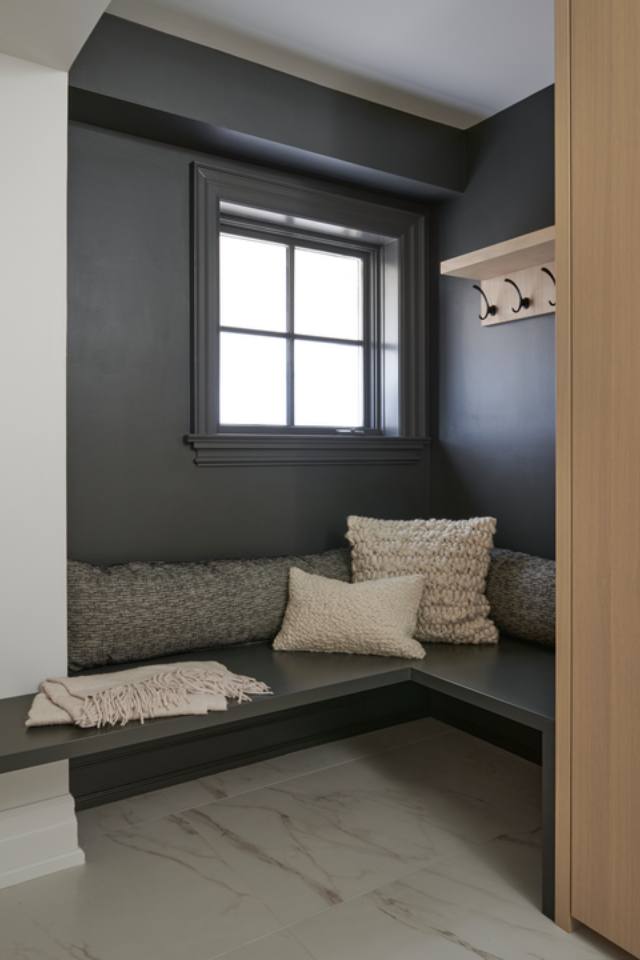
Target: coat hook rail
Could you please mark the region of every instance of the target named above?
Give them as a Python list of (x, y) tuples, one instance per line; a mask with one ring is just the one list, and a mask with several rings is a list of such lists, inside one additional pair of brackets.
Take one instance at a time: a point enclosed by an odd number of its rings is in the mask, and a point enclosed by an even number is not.
[(489, 316), (494, 316), (497, 314), (498, 310), (497, 306), (490, 303), (485, 293), (478, 284), (474, 284), (473, 289), (477, 290), (481, 295), (485, 304), (485, 312), (479, 314), (479, 320), (485, 320)]
[(531, 299), (523, 296), (519, 287), (511, 278), (505, 278), (504, 282), (514, 287), (519, 297), (519, 302), (517, 307), (512, 307), (512, 313), (519, 313), (523, 309), (528, 309), (531, 304)]
[[(555, 289), (556, 283), (556, 279), (553, 273), (549, 268), (545, 267), (541, 267), (541, 271), (545, 274), (550, 277), (553, 283)], [(556, 301), (549, 299), (548, 302), (549, 306), (556, 307)]]

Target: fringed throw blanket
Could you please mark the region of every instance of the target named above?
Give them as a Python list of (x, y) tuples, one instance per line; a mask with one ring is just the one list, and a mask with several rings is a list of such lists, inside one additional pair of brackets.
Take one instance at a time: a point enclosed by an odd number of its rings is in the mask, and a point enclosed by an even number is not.
[(40, 686), (29, 712), (25, 726), (44, 726), (62, 724), (74, 724), (80, 727), (95, 727), (123, 725), (132, 720), (144, 721), (149, 718), (183, 715), (203, 715), (210, 711), (221, 711), (227, 708), (227, 698), (241, 702), (250, 699), (250, 694), (270, 694), (270, 688), (260, 681), (232, 673), (222, 664), (210, 661), (188, 662), (160, 665), (151, 665), (109, 673), (45, 680)]

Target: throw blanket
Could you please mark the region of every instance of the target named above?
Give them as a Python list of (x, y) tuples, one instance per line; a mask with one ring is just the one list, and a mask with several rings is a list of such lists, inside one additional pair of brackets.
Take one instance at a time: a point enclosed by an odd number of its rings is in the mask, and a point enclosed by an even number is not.
[(110, 725), (123, 725), (132, 720), (182, 715), (203, 715), (210, 711), (226, 710), (228, 698), (241, 702), (250, 699), (250, 694), (268, 694), (272, 692), (266, 684), (251, 678), (231, 673), (224, 665), (214, 661), (194, 662), (189, 661), (162, 665), (150, 665), (109, 673), (49, 679), (41, 683), (28, 715), (26, 727), (64, 724), (74, 724), (80, 727), (100, 727)]

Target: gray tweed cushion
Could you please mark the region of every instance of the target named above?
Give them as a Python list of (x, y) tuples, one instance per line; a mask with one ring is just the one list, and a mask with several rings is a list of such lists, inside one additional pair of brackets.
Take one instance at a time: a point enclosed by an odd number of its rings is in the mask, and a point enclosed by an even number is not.
[(493, 549), (486, 590), (491, 610), (491, 616), (500, 631), (518, 639), (534, 642), (551, 647), (555, 646), (555, 562), (521, 553), (502, 549)]
[(344, 581), (350, 581), (349, 549), (338, 549), (315, 555), (252, 560), (196, 563), (135, 563), (106, 567), (71, 561), (68, 565), (68, 599), (69, 665), (73, 669), (140, 660), (209, 647), (272, 639), (279, 630), (286, 606), (289, 570), (294, 566), (309, 573)]

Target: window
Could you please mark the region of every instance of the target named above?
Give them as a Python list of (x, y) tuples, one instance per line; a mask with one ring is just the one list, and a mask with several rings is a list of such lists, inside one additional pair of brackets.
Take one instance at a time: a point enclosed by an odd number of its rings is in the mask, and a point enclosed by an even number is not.
[(219, 236), (219, 421), (221, 430), (271, 429), (277, 431), (366, 432), (377, 428), (369, 399), (373, 386), (372, 367), (377, 366), (375, 327), (377, 313), (367, 290), (376, 278), (376, 249), (337, 241), (331, 244), (300, 232), (265, 228), (262, 224), (222, 217)]
[(194, 272), (192, 387), (192, 432), (185, 437), (195, 452), (195, 464), (203, 466), (250, 463), (385, 462), (414, 463), (421, 459), (426, 438), (426, 322), (424, 217), (419, 214), (337, 194), (296, 179), (221, 160), (215, 167), (194, 165)]

